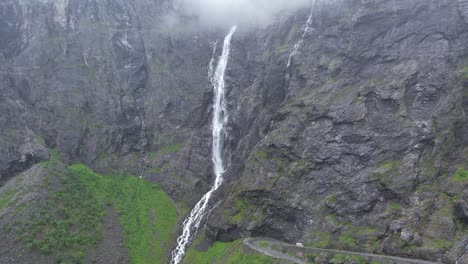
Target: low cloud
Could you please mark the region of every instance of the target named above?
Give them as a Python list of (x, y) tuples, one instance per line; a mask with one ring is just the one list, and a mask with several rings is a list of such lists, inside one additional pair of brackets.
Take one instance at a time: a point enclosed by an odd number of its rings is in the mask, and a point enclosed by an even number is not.
[(273, 21), (275, 14), (281, 11), (293, 11), (300, 8), (306, 8), (311, 6), (312, 0), (177, 0), (177, 6), (182, 9), (187, 14), (197, 16), (202, 24), (210, 26), (230, 26), (235, 24), (246, 25), (263, 25), (268, 24)]

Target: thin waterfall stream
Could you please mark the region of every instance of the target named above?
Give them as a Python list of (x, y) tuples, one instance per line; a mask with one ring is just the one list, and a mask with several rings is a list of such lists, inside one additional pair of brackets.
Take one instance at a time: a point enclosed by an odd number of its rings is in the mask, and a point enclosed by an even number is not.
[[(199, 200), (183, 223), (183, 229), (182, 233), (177, 240), (177, 246), (172, 253), (171, 264), (180, 264), (186, 252), (187, 247), (191, 241), (194, 233), (199, 227), (203, 218), (207, 212), (209, 202), (213, 194), (221, 185), (223, 181), (223, 175), (225, 171), (222, 154), (225, 129), (225, 125), (228, 120), (228, 116), (225, 99), (225, 73), (229, 58), (232, 37), (238, 26), (233, 26), (224, 40), (222, 53), (218, 60), (217, 68), (214, 70), (215, 56), (215, 49), (213, 52), (213, 56), (210, 62), (208, 74), (214, 90), (213, 118), (212, 119), (212, 156), (213, 170), (215, 177), (214, 183), (210, 190)], [(216, 43), (214, 46), (216, 50)]]
[(313, 0), (311, 9), (310, 14), (303, 28), (301, 37), (299, 40), (294, 46), (289, 56), (286, 69), (289, 69), (291, 65), (294, 55), (295, 57), (298, 53), (303, 44), (305, 38), (309, 32), (312, 26), (313, 12), (316, 0)]

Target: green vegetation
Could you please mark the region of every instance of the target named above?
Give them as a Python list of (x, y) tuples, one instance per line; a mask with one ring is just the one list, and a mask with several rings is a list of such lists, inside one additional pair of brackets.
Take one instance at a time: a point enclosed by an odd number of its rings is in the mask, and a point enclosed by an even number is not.
[(16, 205), (15, 212), (19, 213), (17, 212), (22, 212), (25, 208), (26, 210), (27, 204), (23, 203), (19, 204), (17, 207)]
[(376, 233), (376, 229), (375, 229), (371, 227), (358, 227), (357, 229), (356, 227), (354, 233), (360, 236), (365, 236), (374, 235)]
[(154, 168), (150, 168), (148, 171), (148, 172), (157, 174), (161, 173), (163, 168), (161, 167), (152, 167)]
[(87, 64), (79, 64), (78, 66), (84, 70), (91, 70), (91, 67)]
[(406, 245), (402, 248), (403, 252), (408, 253), (414, 253), (416, 248), (417, 248), (417, 246), (413, 244), (408, 244)]
[(390, 161), (384, 162), (379, 165), (379, 168), (383, 168), (385, 169), (392, 170), (399, 166), (400, 166), (401, 162), (402, 161), (398, 161), (396, 160), (394, 161)]
[(259, 245), (262, 247), (268, 247), (270, 244), (269, 243), (265, 241), (261, 241), (260, 243), (259, 241)]
[(449, 250), (453, 245), (453, 243), (454, 242), (445, 240), (437, 239), (433, 239), (431, 240), (425, 240), (425, 244), (430, 247), (440, 249), (446, 251), (444, 250)]
[(104, 204), (114, 207), (118, 213), (120, 222), (124, 231), (125, 243), (129, 250), (131, 261), (136, 264), (153, 263), (163, 263), (166, 255), (167, 243), (177, 222), (177, 213), (168, 196), (156, 185), (131, 176), (105, 176), (95, 173), (84, 165), (75, 165), (67, 167), (59, 162), (55, 153), (51, 161), (43, 163), (47, 172), (45, 183), (48, 193), (46, 200), (40, 204), (38, 209), (32, 212), (29, 220), (20, 224), (18, 230), (27, 247), (37, 249), (44, 253), (49, 254), (53, 253), (57, 255), (57, 263), (81, 263), (87, 249), (91, 248), (97, 244), (102, 236), (102, 222), (105, 215)]
[(166, 71), (168, 67), (166, 64), (156, 58), (155, 58), (152, 64), (152, 70), (157, 73), (162, 73), (166, 72)]
[(216, 242), (204, 252), (198, 251), (195, 248), (196, 243), (189, 249), (184, 259), (184, 263), (191, 264), (271, 264), (276, 263), (275, 259), (262, 255), (258, 254), (246, 253), (243, 250), (243, 245), (241, 239), (233, 242)]
[(257, 216), (257, 219), (261, 217), (262, 213), (257, 210), (256, 210), (254, 206), (249, 203), (247, 199), (239, 198), (235, 201), (235, 202), (238, 213), (232, 217), (232, 221), (237, 222), (238, 222), (250, 216), (251, 217)]
[(337, 194), (334, 194), (327, 196), (326, 199), (325, 198), (327, 204), (330, 205), (335, 205), (338, 201), (338, 199)]
[(158, 151), (154, 152), (150, 152), (149, 155), (152, 159), (154, 159), (159, 156), (161, 155), (165, 155), (172, 154), (179, 152), (182, 149), (183, 145), (181, 144), (170, 144), (172, 145), (167, 145), (160, 148)]
[(41, 145), (45, 145), (45, 141), (40, 135), (36, 134), (34, 134), (34, 136), (35, 140), (41, 144)]
[(268, 153), (264, 150), (259, 150), (255, 152), (257, 158), (262, 161), (267, 159), (268, 157)]
[(453, 205), (451, 201), (452, 198), (451, 197), (444, 193), (440, 193), (438, 198), (440, 201), (444, 201), (445, 204), (439, 209), (434, 212), (433, 215), (440, 217), (451, 217), (453, 213)]
[(272, 157), (272, 162), (273, 160), (275, 164), (277, 169), (277, 172), (279, 172), (286, 176), (287, 174), (285, 170), (287, 165), (289, 161), (286, 159), (278, 157), (274, 157), (273, 159)]
[(163, 172), (163, 169), (167, 166), (162, 166), (160, 167), (154, 167), (149, 169), (148, 172), (152, 173), (159, 174)]
[[(104, 211), (98, 198), (93, 195), (93, 185), (87, 183), (69, 171), (62, 168), (57, 160), (42, 163), (47, 167), (47, 176), (45, 183), (49, 193), (45, 202), (41, 204), (32, 214), (29, 221), (20, 224), (18, 230), (23, 240), (28, 248), (36, 248), (45, 254), (57, 253), (57, 263), (79, 263), (84, 256), (86, 249), (96, 244), (101, 239), (101, 220), (104, 214)], [(60, 180), (60, 188), (57, 189), (57, 180)], [(52, 154), (56, 157), (56, 152)]]
[(164, 163), (158, 167), (155, 167), (149, 168), (148, 172), (152, 173), (156, 173), (158, 174), (160, 173), (169, 166), (169, 163)]
[[(309, 252), (304, 254), (298, 254), (299, 252), (294, 250), (290, 250), (289, 248), (274, 243), (272, 244), (268, 245), (271, 249), (275, 250), (293, 257), (299, 258), (311, 263), (315, 263), (316, 257), (323, 256), (330, 260), (330, 263), (341, 264), (347, 263), (362, 264), (368, 263), (367, 258), (363, 256), (358, 255), (341, 253), (325, 252)], [(357, 231), (361, 233), (366, 232), (374, 232), (376, 231), (372, 228), (357, 227), (350, 231), (359, 230)], [(318, 236), (321, 233), (326, 234), (322, 231), (318, 231), (317, 234)], [(376, 264), (381, 262), (371, 261)], [(263, 246), (261, 241), (258, 245)], [(328, 233), (327, 235), (329, 238), (330, 236)]]
[(330, 262), (333, 263), (345, 263), (347, 260), (346, 256), (342, 254), (338, 254), (334, 255)]
[(280, 54), (285, 52), (289, 51), (289, 47), (286, 45), (277, 45), (275, 48), (276, 53)]
[(328, 214), (326, 217), (326, 220), (333, 222), (336, 226), (337, 224), (338, 226), (339, 222), (336, 215), (332, 214)]
[(390, 210), (394, 211), (398, 211), (402, 209), (402, 208), (401, 204), (400, 204), (396, 202), (391, 202), (388, 207), (389, 207)]
[(0, 196), (0, 211), (1, 211), (6, 208), (9, 203), (11, 199), (14, 195), (15, 194), (15, 190), (14, 189), (10, 189), (6, 191), (2, 194)]
[(312, 244), (311, 246), (317, 248), (327, 248), (328, 245), (331, 238), (331, 234), (318, 230), (314, 232), (314, 236), (318, 238), (318, 241)]
[(17, 191), (18, 186), (22, 183), (18, 179), (14, 186), (7, 187), (5, 186), (6, 189), (2, 192), (0, 192), (0, 212), (7, 207), (10, 203), (12, 198), (13, 198)]
[(464, 66), (466, 67), (462, 67), (461, 73), (462, 72), (464, 78), (468, 78), (468, 66)]
[[(301, 160), (297, 160), (289, 165), (288, 170), (287, 172), (288, 176), (293, 176), (298, 177), (303, 175), (314, 168), (315, 166), (316, 165), (312, 163), (307, 160), (303, 159), (299, 159)], [(286, 163), (288, 162), (287, 160)]]
[(348, 260), (352, 263), (366, 264), (367, 262), (366, 258), (362, 256), (357, 256), (353, 255), (349, 257), (348, 256)]
[(427, 161), (422, 162), (422, 167), (421, 165), (422, 171), (422, 172), (424, 175), (431, 176), (435, 175), (437, 172), (437, 168), (435, 166), (433, 161), (431, 161), (427, 160)]
[(457, 182), (468, 182), (468, 170), (466, 170), (463, 168), (459, 168), (456, 172), (452, 178), (452, 181)]
[(451, 248), (453, 244), (453, 241), (448, 241), (446, 237), (439, 235), (447, 232), (444, 226), (447, 221), (453, 221), (453, 204), (451, 200), (451, 197), (444, 193), (441, 193), (438, 198), (438, 202), (442, 205), (432, 213), (430, 221), (426, 227), (427, 230), (433, 231), (429, 233), (423, 238), (424, 245), (428, 247), (433, 248), (444, 250), (447, 250)]
[(317, 248), (326, 248), (328, 244), (328, 241), (322, 240), (324, 241), (319, 241), (311, 245), (314, 247)]
[(120, 216), (120, 222), (124, 230), (127, 246), (130, 251), (132, 263), (162, 263), (165, 257), (165, 251), (170, 248), (163, 248), (169, 245), (159, 246), (169, 240), (177, 222), (177, 213), (170, 199), (159, 186), (130, 176), (120, 177), (104, 177), (94, 173), (88, 168), (83, 165), (75, 165), (70, 167), (73, 172), (83, 178), (93, 179), (99, 179), (102, 181), (95, 185), (102, 188), (100, 193), (96, 192), (97, 195), (102, 195), (115, 206)]
[[(351, 263), (360, 264), (364, 264), (368, 263), (365, 257), (361, 256), (352, 255), (338, 254), (333, 254), (331, 259), (330, 262), (336, 264)], [(371, 262), (374, 263), (378, 263), (376, 262)]]
[(232, 217), (232, 221), (237, 222), (241, 221), (242, 219), (243, 218), (241, 213), (240, 212), (238, 213)]
[(339, 238), (339, 240), (338, 240), (342, 247), (343, 246), (345, 248), (352, 248), (356, 247), (356, 242), (354, 238), (348, 232), (344, 232)]
[(232, 221), (237, 222), (241, 221), (243, 218), (245, 214), (245, 210), (244, 205), (240, 200), (236, 201), (236, 206), (239, 211), (234, 215), (232, 217)]
[(401, 161), (397, 160), (382, 162), (377, 166), (377, 170), (375, 171), (373, 175), (374, 179), (380, 181), (383, 185), (387, 185), (391, 184), (391, 179), (390, 175), (395, 172), (396, 169), (401, 165)]
[(361, 95), (356, 95), (353, 99), (353, 103), (356, 104), (357, 104), (363, 101), (364, 99), (364, 97), (359, 96)]
[(348, 249), (355, 249), (358, 245), (360, 248), (364, 248), (370, 251), (374, 250), (378, 246), (379, 242), (377, 235), (377, 230), (372, 227), (356, 226), (352, 226), (348, 224), (346, 228), (340, 235), (336, 244), (337, 248)]
[(310, 253), (306, 255), (307, 259), (307, 261), (308, 259), (310, 263), (313, 264), (315, 263), (316, 258), (320, 256), (320, 254), (316, 253)]
[(183, 145), (181, 144), (171, 144), (173, 145), (169, 145), (165, 146), (158, 151), (159, 153), (164, 155), (165, 154), (171, 154), (179, 152), (182, 149)]

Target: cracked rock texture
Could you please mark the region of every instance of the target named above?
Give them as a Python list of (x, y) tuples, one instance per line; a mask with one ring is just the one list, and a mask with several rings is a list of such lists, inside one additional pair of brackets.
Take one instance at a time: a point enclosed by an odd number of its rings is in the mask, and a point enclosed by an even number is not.
[[(461, 256), (467, 243), (468, 195), (467, 181), (456, 181), (453, 176), (459, 168), (468, 169), (468, 124), (466, 114), (468, 107), (468, 1), (410, 0), (320, 1), (314, 6), (311, 25), (297, 54), (287, 68), (288, 57), (301, 35), (310, 10), (281, 14), (271, 25), (260, 28), (242, 28), (234, 35), (226, 79), (229, 120), (225, 154), (230, 166), (225, 175), (226, 182), (215, 198), (222, 203), (211, 213), (207, 225), (208, 238), (226, 241), (252, 235), (267, 236), (312, 245), (320, 241), (324, 246), (421, 258), (453, 263)], [(126, 172), (160, 182), (173, 198), (190, 208), (211, 185), (211, 115), (212, 91), (207, 76), (214, 41), (218, 41), (217, 55), (227, 29), (207, 29), (197, 25), (196, 19), (174, 11), (170, 0), (59, 0), (4, 0), (0, 5), (0, 181), (4, 181), (49, 157), (51, 149), (56, 149), (69, 163), (82, 162), (101, 172), (112, 173)], [(165, 14), (173, 12), (180, 22), (168, 27)]]

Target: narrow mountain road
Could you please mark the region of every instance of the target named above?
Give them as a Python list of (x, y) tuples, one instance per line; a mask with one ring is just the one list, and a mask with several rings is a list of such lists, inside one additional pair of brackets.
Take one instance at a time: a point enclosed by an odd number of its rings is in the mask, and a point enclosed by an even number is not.
[(274, 242), (273, 241), (269, 239), (255, 238), (248, 238), (244, 240), (244, 244), (248, 246), (254, 250), (268, 256), (272, 257), (286, 260), (299, 264), (309, 264), (298, 258), (288, 255), (267, 247), (263, 247), (259, 245), (259, 243), (265, 241), (263, 242), (277, 243), (276, 241)]
[(308, 247), (300, 247), (295, 245), (282, 242), (274, 239), (268, 238), (246, 238), (243, 243), (256, 251), (269, 256), (286, 260), (299, 264), (309, 264), (302, 260), (280, 252), (269, 247), (260, 246), (260, 242), (266, 242), (279, 245), (290, 247), (295, 247), (301, 249), (310, 250), (311, 252), (322, 253), (326, 253), (341, 254), (357, 256), (365, 257), (369, 257), (376, 260), (391, 261), (394, 263), (403, 264), (440, 264), (440, 262), (434, 262), (416, 259), (411, 259), (391, 256), (372, 254), (356, 252), (337, 250), (316, 248)]

